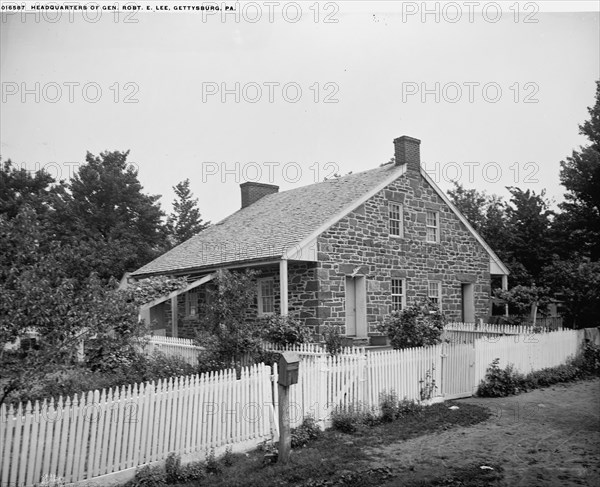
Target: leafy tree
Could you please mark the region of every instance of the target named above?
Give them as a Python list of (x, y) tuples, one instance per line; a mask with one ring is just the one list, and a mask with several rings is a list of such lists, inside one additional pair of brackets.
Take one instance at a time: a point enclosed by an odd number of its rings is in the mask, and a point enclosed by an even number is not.
[(587, 258), (580, 259), (562, 260), (557, 259), (544, 269), (545, 282), (555, 293), (561, 301), (566, 313), (566, 323), (573, 328), (578, 328), (595, 325), (600, 314), (600, 262), (595, 262)]
[(33, 173), (23, 168), (18, 169), (9, 158), (0, 165), (0, 213), (10, 219), (14, 218), (22, 207), (26, 204), (34, 208), (38, 214), (42, 214), (53, 208), (60, 197), (64, 192), (64, 183), (57, 183), (51, 175), (41, 169)]
[(247, 319), (247, 313), (254, 303), (255, 299), (255, 286), (252, 282), (256, 272), (248, 270), (244, 273), (239, 273), (221, 269), (217, 273), (212, 286), (207, 289), (207, 301), (201, 304), (201, 330), (197, 341), (208, 350), (203, 361), (223, 366), (239, 365), (243, 356), (247, 354), (254, 354), (260, 351), (261, 330), (260, 325)]
[(428, 299), (422, 299), (412, 303), (404, 309), (398, 312), (394, 311), (381, 328), (381, 331), (387, 334), (394, 349), (400, 349), (433, 345), (441, 342), (441, 336), (445, 322), (445, 319), (438, 307)]
[(540, 279), (542, 268), (549, 263), (552, 253), (552, 248), (550, 238), (550, 229), (553, 213), (549, 208), (549, 204), (544, 197), (546, 192), (542, 191), (538, 196), (534, 191), (529, 190), (525, 191), (515, 187), (508, 187), (511, 194), (510, 204), (507, 208), (507, 220), (509, 232), (508, 244), (512, 260), (521, 265), (513, 265), (510, 271), (516, 271), (512, 277), (514, 284), (530, 285), (536, 280)]
[(561, 245), (559, 251), (563, 257), (571, 255), (575, 252), (589, 257), (594, 261), (600, 260), (600, 80), (596, 88), (596, 101), (594, 106), (587, 108), (591, 118), (579, 126), (579, 133), (586, 136), (591, 143), (587, 147), (581, 147), (579, 151), (573, 151), (572, 155), (561, 162), (560, 182), (566, 188), (565, 201), (559, 204), (562, 212), (555, 221), (554, 229)]
[[(60, 369), (63, 373), (73, 368), (80, 341), (85, 340), (88, 354), (86, 365), (88, 369), (105, 371), (127, 366), (140, 358), (140, 338), (146, 334), (146, 325), (138, 319), (139, 305), (186, 285), (186, 279), (155, 278), (142, 281), (124, 291), (119, 290), (114, 279), (107, 284), (95, 274), (83, 278), (71, 276), (68, 264), (80, 258), (77, 253), (79, 249), (51, 238), (31, 207), (25, 204), (12, 220), (0, 214), (0, 367), (3, 371), (2, 391), (0, 395), (0, 403), (10, 394), (15, 395), (30, 387), (32, 383), (47, 384), (48, 379)], [(30, 330), (36, 333), (36, 348), (21, 356), (5, 351), (5, 345), (25, 336)]]
[(487, 221), (486, 208), (489, 203), (489, 198), (484, 192), (480, 192), (474, 189), (465, 189), (461, 184), (454, 181), (454, 189), (449, 190), (448, 193), (453, 203), (467, 219), (474, 229), (483, 235), (487, 226)]
[(143, 194), (136, 169), (126, 163), (129, 152), (102, 152), (99, 157), (88, 153), (86, 157), (86, 164), (82, 165), (69, 183), (70, 199), (63, 214), (63, 224), (68, 228), (67, 232), (71, 242), (81, 242), (82, 250), (91, 253), (90, 258), (92, 262), (90, 269), (100, 268), (99, 275), (106, 279), (111, 276), (119, 277), (126, 271), (136, 269), (158, 255), (166, 246), (166, 232), (162, 222), (163, 213), (158, 202), (160, 196)]
[(187, 240), (209, 226), (210, 222), (203, 222), (198, 207), (198, 200), (193, 198), (193, 194), (190, 189), (190, 181), (187, 179), (177, 184), (173, 189), (177, 197), (173, 202), (173, 213), (167, 218), (167, 227), (173, 244), (177, 245)]
[(494, 294), (499, 298), (505, 301), (509, 306), (509, 311), (511, 315), (515, 315), (519, 317), (518, 322), (513, 324), (522, 324), (529, 323), (531, 318), (535, 327), (535, 325), (538, 311), (544, 311), (549, 303), (550, 293), (550, 289), (546, 287), (533, 285), (529, 286), (518, 285), (508, 290), (503, 290), (497, 289)]

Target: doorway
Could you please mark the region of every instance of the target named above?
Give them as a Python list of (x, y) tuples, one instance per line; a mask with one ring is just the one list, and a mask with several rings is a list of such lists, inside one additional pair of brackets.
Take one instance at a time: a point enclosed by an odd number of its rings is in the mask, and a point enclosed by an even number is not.
[(367, 326), (366, 299), (366, 280), (365, 276), (346, 276), (345, 280), (346, 320), (346, 336), (366, 338), (368, 333)]

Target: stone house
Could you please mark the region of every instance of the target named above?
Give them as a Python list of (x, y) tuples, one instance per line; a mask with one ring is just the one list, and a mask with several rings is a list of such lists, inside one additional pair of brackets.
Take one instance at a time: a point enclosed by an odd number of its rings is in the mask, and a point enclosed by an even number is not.
[(491, 276), (500, 276), (506, 288), (508, 269), (420, 166), (420, 140), (406, 136), (395, 139), (395, 162), (362, 172), (282, 192), (274, 185), (252, 182), (241, 183), (241, 209), (134, 272), (132, 276), (137, 279), (158, 275), (188, 276), (190, 283), (186, 289), (155, 301), (142, 312), (152, 322), (156, 333), (189, 338), (198, 324), (198, 305), (206, 298), (205, 290), (218, 268), (258, 270), (255, 305), (249, 316), (258, 317), (278, 313), (298, 318), (318, 332), (321, 325), (340, 325), (345, 335), (363, 343), (370, 336), (378, 335), (377, 327), (393, 309), (400, 309), (416, 298), (427, 296), (438, 303), (443, 313), (452, 321), (474, 322), (489, 316)]

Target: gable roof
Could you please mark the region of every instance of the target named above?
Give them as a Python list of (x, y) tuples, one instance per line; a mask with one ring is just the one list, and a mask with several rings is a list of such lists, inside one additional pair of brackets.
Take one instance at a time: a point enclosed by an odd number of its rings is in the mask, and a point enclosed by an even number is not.
[(405, 167), (389, 164), (378, 168), (266, 196), (247, 207), (239, 210), (223, 220), (213, 225), (134, 272), (133, 276), (138, 277), (169, 272), (176, 273), (212, 268), (238, 262), (261, 261), (280, 258), (291, 248), (297, 248), (319, 228), (326, 228), (386, 186), (404, 173)]
[[(213, 225), (134, 272), (133, 277), (143, 277), (156, 274), (173, 273), (178, 274), (210, 269), (238, 263), (262, 262), (297, 256), (319, 235), (405, 173), (406, 167), (389, 164), (377, 168), (266, 196)], [(508, 270), (495, 253), (422, 168), (420, 173), (490, 255), (490, 265), (497, 273), (509, 274)]]

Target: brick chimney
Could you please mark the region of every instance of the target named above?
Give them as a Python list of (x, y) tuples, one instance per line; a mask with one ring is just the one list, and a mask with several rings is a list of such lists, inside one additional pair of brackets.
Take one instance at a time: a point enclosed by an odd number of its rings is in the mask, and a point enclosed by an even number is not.
[(272, 194), (278, 193), (279, 187), (277, 186), (263, 183), (253, 182), (247, 182), (240, 184), (242, 204), (242, 209), (254, 203), (263, 197)]
[(407, 136), (402, 136), (394, 140), (395, 152), (395, 165), (400, 166), (406, 164), (407, 166), (407, 171), (420, 172), (420, 146), (421, 140)]

